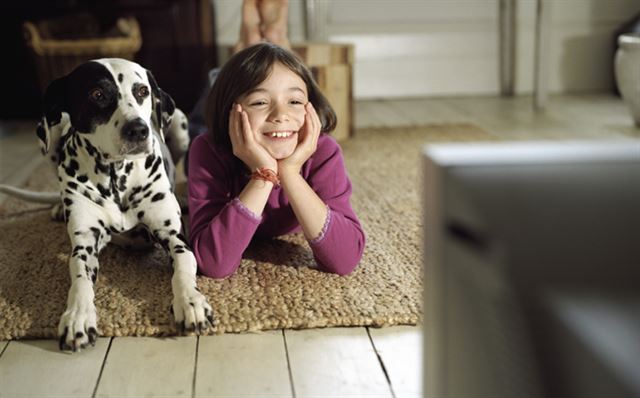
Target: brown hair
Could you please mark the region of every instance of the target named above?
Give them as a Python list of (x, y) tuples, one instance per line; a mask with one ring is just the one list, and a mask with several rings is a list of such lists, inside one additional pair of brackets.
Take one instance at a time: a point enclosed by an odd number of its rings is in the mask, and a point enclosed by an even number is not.
[(232, 56), (220, 71), (208, 96), (205, 113), (206, 124), (215, 144), (222, 147), (231, 152), (232, 147), (228, 131), (229, 127), (229, 114), (233, 104), (244, 94), (261, 84), (270, 74), (275, 63), (279, 62), (298, 75), (306, 83), (309, 100), (313, 105), (321, 121), (321, 131), (327, 133), (335, 129), (337, 118), (334, 111), (314, 80), (310, 71), (296, 55), (283, 48), (271, 43), (260, 43), (247, 48)]

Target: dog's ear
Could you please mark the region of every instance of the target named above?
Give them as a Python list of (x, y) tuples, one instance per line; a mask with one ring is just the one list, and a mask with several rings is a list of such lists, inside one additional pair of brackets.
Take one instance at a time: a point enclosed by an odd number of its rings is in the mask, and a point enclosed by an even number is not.
[(62, 112), (67, 111), (67, 81), (66, 77), (61, 77), (51, 82), (45, 91), (42, 103), (42, 119), (37, 128), (36, 133), (41, 142), (40, 144), (43, 154), (49, 152), (53, 139), (52, 128), (60, 124), (62, 117)]
[(43, 99), (43, 115), (46, 120), (49, 127), (60, 123), (63, 111), (67, 111), (67, 81), (66, 77), (61, 77), (51, 82), (45, 91)]
[(159, 87), (152, 73), (147, 70), (147, 76), (151, 86), (152, 96), (152, 101), (153, 111), (152, 118), (156, 128), (162, 139), (164, 140), (164, 133), (170, 122), (175, 110), (175, 103), (171, 97)]

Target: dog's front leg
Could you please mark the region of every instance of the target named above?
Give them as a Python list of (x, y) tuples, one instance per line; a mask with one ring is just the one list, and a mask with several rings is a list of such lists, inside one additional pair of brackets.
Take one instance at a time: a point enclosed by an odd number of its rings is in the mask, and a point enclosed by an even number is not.
[(68, 224), (69, 237), (72, 243), (72, 252), (69, 262), (69, 268), (71, 280), (66, 309), (61, 318), (58, 328), (60, 350), (76, 351), (85, 347), (90, 344), (94, 345), (98, 334), (96, 309), (94, 303), (94, 286), (99, 268), (97, 256), (100, 251), (108, 242), (109, 236), (103, 229), (97, 226), (78, 228), (76, 223), (71, 220)]
[[(184, 237), (179, 233), (181, 224), (179, 213), (175, 212), (166, 219), (148, 220), (147, 225), (155, 238), (171, 256), (174, 272), (172, 278), (173, 301), (172, 306), (175, 322), (183, 333), (185, 329), (199, 333), (214, 325), (213, 312), (206, 298), (198, 289), (196, 282), (197, 265), (195, 257)], [(177, 201), (174, 208), (178, 210)], [(167, 214), (159, 212), (155, 214)]]

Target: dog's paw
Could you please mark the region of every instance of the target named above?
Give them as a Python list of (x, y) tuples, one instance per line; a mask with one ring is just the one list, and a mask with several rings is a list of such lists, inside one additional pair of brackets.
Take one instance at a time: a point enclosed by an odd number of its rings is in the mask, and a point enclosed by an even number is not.
[(213, 311), (206, 298), (200, 292), (195, 289), (189, 289), (192, 291), (185, 291), (178, 294), (174, 293), (174, 297), (172, 305), (172, 310), (177, 327), (180, 333), (193, 332), (200, 334), (209, 328), (214, 326), (215, 322), (213, 316)]
[(86, 347), (95, 345), (98, 335), (96, 310), (92, 301), (83, 304), (76, 303), (68, 307), (62, 316), (58, 327), (59, 341), (59, 348), (63, 351), (71, 351), (75, 352)]

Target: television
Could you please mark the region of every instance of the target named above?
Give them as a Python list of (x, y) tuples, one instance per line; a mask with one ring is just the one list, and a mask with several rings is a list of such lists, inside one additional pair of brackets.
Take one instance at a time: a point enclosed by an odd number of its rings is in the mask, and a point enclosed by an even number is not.
[(617, 140), (445, 144), (427, 145), (422, 153), (423, 184), (424, 312), (424, 361), (423, 395), (430, 398), (505, 397), (576, 397), (585, 398), (640, 397), (640, 139)]

